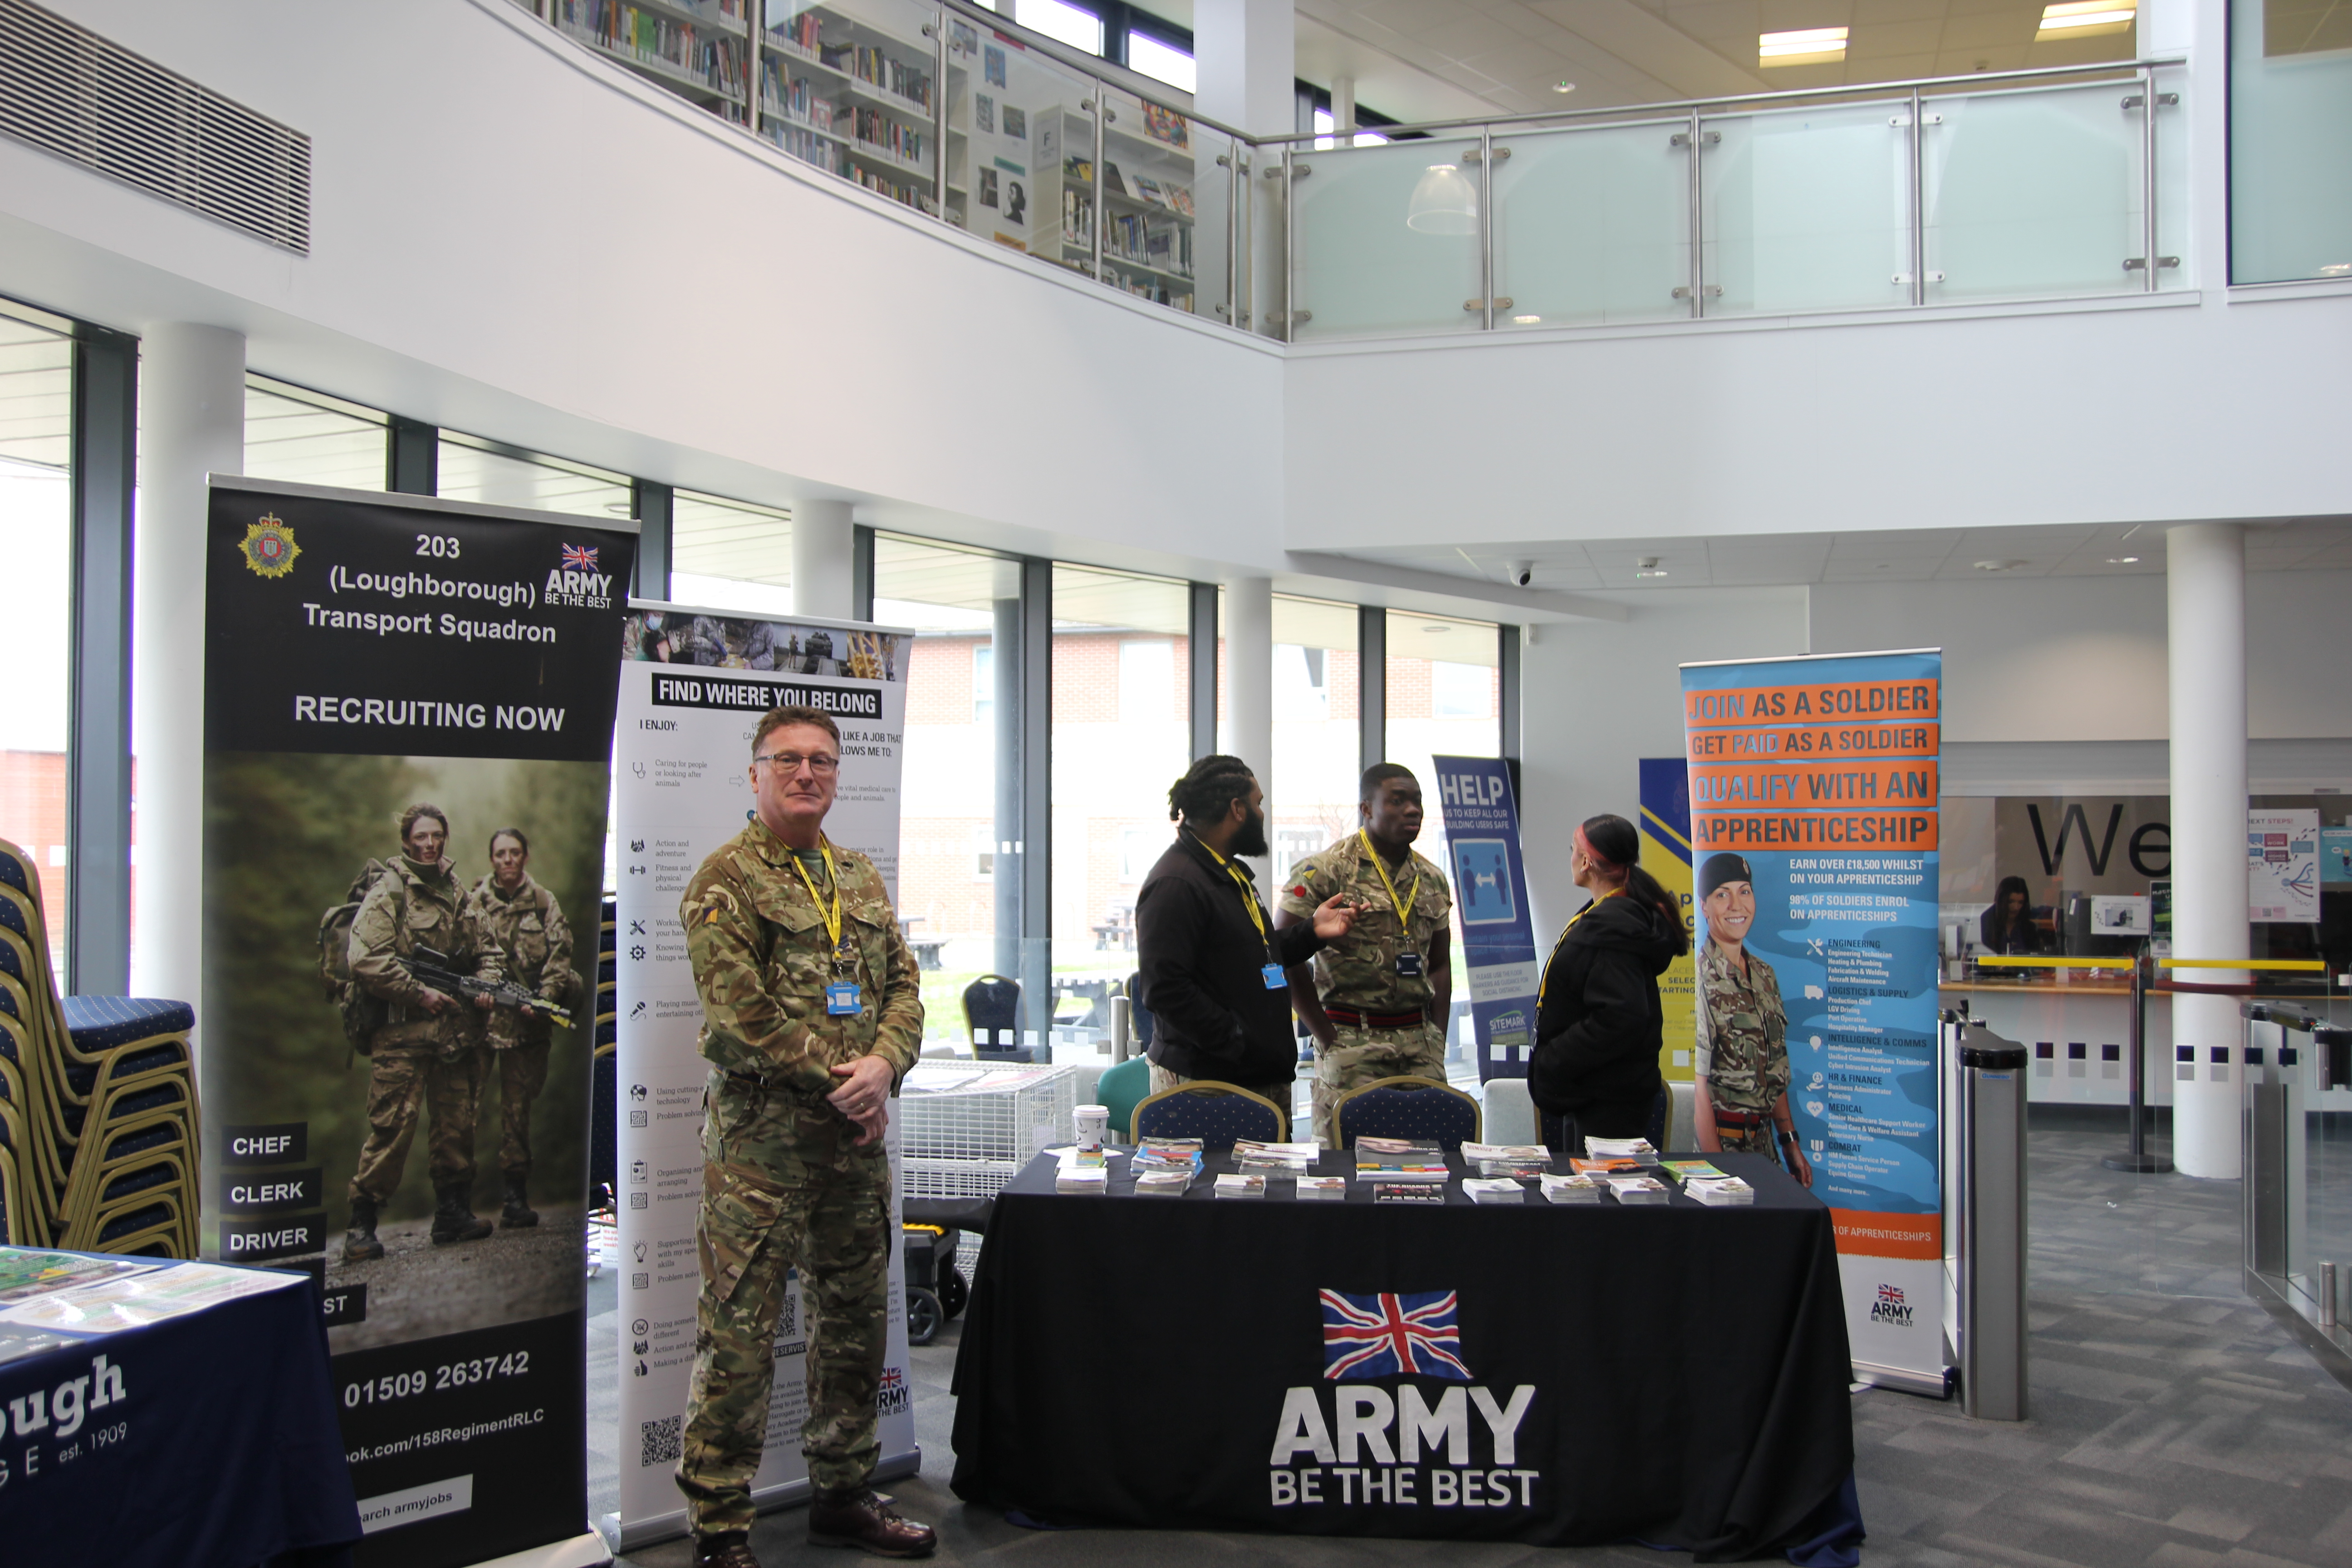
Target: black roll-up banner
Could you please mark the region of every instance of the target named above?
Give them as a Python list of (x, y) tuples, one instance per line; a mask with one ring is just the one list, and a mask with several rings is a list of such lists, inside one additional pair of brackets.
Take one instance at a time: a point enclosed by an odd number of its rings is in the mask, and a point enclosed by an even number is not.
[[(453, 1568), (582, 1535), (585, 1517), (583, 1344), (590, 1033), (622, 616), (636, 543), (633, 523), (215, 477), (211, 492), (206, 568), (203, 1082), (205, 1247), (214, 1256), (311, 1271), (320, 1278), (347, 1455), (365, 1530), (359, 1564)], [(554, 949), (569, 928), (572, 1005), (581, 1026), (536, 1032), (458, 996), (472, 1026), (422, 1041), (371, 997), (347, 1004), (354, 908), (383, 876), (408, 876), (455, 908), (465, 899), (548, 899), (515, 923), (530, 952)], [(447, 826), (440, 865), (404, 855), (400, 819), (423, 804)], [(345, 1258), (355, 1197), (373, 1199), (382, 1258)], [(555, 963), (522, 953), (500, 966), (543, 994)], [(494, 876), (493, 836), (526, 846), (520, 878)], [(492, 1225), (488, 1236), (458, 1240), (452, 1201)], [(512, 1183), (536, 1224), (501, 1224)], [(478, 978), (479, 954), (456, 951), (457, 969)], [(468, 922), (439, 924), (459, 947)]]

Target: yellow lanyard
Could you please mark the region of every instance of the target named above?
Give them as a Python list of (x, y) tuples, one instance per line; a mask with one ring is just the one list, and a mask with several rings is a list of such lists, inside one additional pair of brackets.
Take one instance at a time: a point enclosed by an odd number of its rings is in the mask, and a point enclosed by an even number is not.
[(832, 899), (829, 910), (816, 885), (797, 854), (787, 846), (789, 858), (804, 884), (824, 923), (834, 953), (837, 956), (841, 949), (844, 921), (838, 874), (830, 848), (829, 840), (821, 835), (820, 846), (832, 890)]
[(1397, 914), (1402, 931), (1406, 941), (1410, 942), (1410, 916), (1418, 894), (1420, 873), (1416, 864), (1410, 896), (1401, 902), (1381, 858), (1366, 833), (1360, 829), (1359, 837), (1366, 856), (1372, 863)]
[(1269, 961), (1275, 957), (1269, 935), (1251, 879), (1244, 875), (1240, 868), (1202, 840), (1196, 838), (1234, 880), (1243, 892), (1245, 909), (1265, 946)]
[(1598, 907), (1599, 903), (1609, 898), (1617, 896), (1625, 890), (1621, 887), (1591, 900), (1571, 919), (1563, 929), (1560, 938), (1557, 940), (1551, 955), (1547, 958), (1543, 974), (1539, 980), (1538, 1004), (1540, 1010), (1550, 967), (1568, 934), (1580, 921)]

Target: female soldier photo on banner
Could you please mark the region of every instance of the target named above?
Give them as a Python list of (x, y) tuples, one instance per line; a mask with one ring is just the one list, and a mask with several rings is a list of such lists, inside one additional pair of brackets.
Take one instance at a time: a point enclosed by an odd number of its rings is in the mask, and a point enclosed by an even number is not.
[(1800, 1146), (1788, 1098), (1790, 1067), (1786, 1044), (1787, 1017), (1773, 967), (1744, 946), (1757, 912), (1753, 874), (1744, 856), (1727, 852), (1709, 857), (1701, 867), (1696, 890), (1706, 935), (1697, 962), (1694, 1111), (1695, 1136), (1702, 1152), (1730, 1151), (1776, 1154), (1800, 1183), (1811, 1187), (1811, 1172)]

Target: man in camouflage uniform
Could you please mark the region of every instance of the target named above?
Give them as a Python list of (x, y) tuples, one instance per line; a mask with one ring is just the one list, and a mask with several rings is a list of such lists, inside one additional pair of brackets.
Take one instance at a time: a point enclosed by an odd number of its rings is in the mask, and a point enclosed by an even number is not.
[(1359, 832), (1295, 863), (1277, 904), (1276, 923), (1285, 926), (1310, 919), (1317, 905), (1335, 894), (1345, 895), (1359, 912), (1351, 931), (1288, 972), (1295, 1006), (1317, 1040), (1312, 1115), (1318, 1142), (1328, 1148), (1339, 1146), (1331, 1109), (1341, 1094), (1383, 1078), (1411, 1075), (1444, 1081), (1451, 988), (1450, 890), (1441, 869), (1412, 850), (1424, 821), (1422, 792), (1412, 773), (1396, 764), (1381, 763), (1362, 774)]
[(829, 843), (821, 827), (837, 789), (841, 743), (835, 721), (816, 710), (783, 706), (761, 718), (751, 747), (755, 819), (701, 865), (680, 903), (704, 1022), (698, 1047), (714, 1066), (707, 1090), (697, 1351), (677, 1476), (697, 1543), (697, 1563), (717, 1568), (757, 1568), (747, 1541), (754, 1515), (749, 1485), (761, 1462), (773, 1377), (772, 1342), (789, 1269), (796, 1266), (812, 1305), (802, 1443), (814, 1492), (809, 1540), (898, 1557), (928, 1555), (937, 1542), (931, 1528), (904, 1520), (869, 1488), (877, 1456), (877, 1411), (888, 1314), (887, 1261), (894, 1246), (889, 1168), (882, 1141), (890, 1097), (919, 1052), (923, 1015), (917, 966), (871, 861)]
[(469, 1208), (475, 1173), (474, 1140), (483, 1072), (478, 1010), (421, 983), (402, 963), (422, 946), (446, 954), (451, 967), (493, 981), (500, 977), (490, 945), (465, 907), (464, 890), (446, 857), (447, 818), (438, 807), (421, 803), (407, 807), (399, 821), (402, 848), (363, 900), (350, 931), (349, 959), (353, 983), (385, 1003), (385, 1021), (369, 1035), (368, 1132), (349, 1190), (351, 1226), (342, 1254), (348, 1263), (383, 1257), (375, 1231), (378, 1214), (399, 1186), (421, 1108), (429, 1105), (432, 1123), (429, 1168), (437, 1200), (430, 1237), (436, 1245), (481, 1239), (492, 1229)]
[[(564, 1004), (573, 992), (572, 934), (554, 897), (528, 874), (529, 840), (519, 827), (505, 827), (488, 841), (492, 869), (467, 894), (466, 909), (509, 981), (557, 1005)], [(499, 1160), (506, 1188), (500, 1227), (534, 1227), (540, 1217), (528, 1205), (527, 1189), (531, 1163), (530, 1118), (532, 1106), (547, 1082), (552, 1021), (536, 1010), (500, 1006), (489, 1012), (487, 1031), (491, 1067), (499, 1080), (501, 1125)]]
[(1701, 865), (1697, 891), (1707, 936), (1697, 961), (1694, 1115), (1696, 1139), (1702, 1152), (1780, 1152), (1790, 1172), (1809, 1187), (1812, 1175), (1796, 1137), (1787, 1092), (1791, 1074), (1785, 1039), (1787, 1017), (1772, 967), (1743, 946), (1756, 916), (1752, 871), (1742, 856), (1726, 852), (1712, 856)]

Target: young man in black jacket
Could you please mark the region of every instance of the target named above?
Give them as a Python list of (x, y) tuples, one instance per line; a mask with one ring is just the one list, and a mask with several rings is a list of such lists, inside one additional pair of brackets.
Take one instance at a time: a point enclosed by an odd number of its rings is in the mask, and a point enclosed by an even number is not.
[(1262, 789), (1238, 757), (1213, 755), (1200, 759), (1170, 790), (1171, 818), (1181, 822), (1175, 841), (1143, 879), (1137, 903), (1138, 953), (1144, 1004), (1155, 1017), (1150, 1074), (1154, 1093), (1192, 1079), (1218, 1080), (1253, 1090), (1287, 1110), (1292, 1105), (1297, 1051), (1286, 971), (1348, 932), (1358, 912), (1341, 894), (1316, 908), (1312, 921), (1277, 930), (1241, 857), (1268, 853)]

